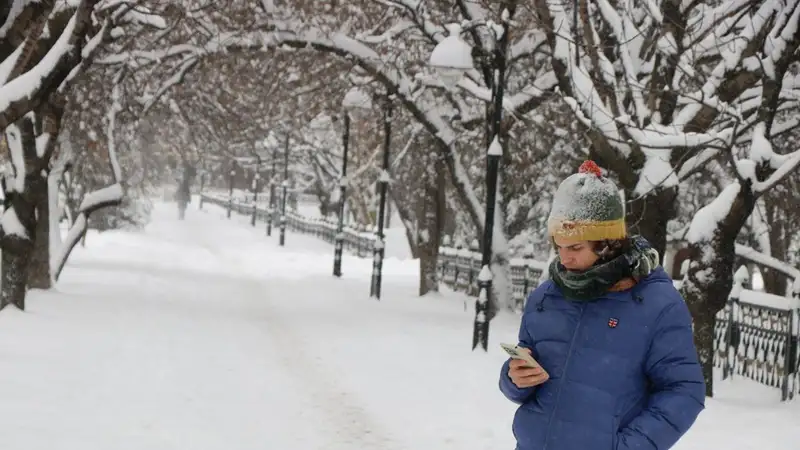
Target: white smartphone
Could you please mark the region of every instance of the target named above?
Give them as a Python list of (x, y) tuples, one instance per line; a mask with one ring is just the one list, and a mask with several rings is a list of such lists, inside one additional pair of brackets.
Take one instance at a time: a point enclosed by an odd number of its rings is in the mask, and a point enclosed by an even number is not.
[(501, 343), (500, 345), (510, 357), (521, 360), (526, 361), (530, 367), (542, 367), (529, 353), (518, 346), (509, 344)]

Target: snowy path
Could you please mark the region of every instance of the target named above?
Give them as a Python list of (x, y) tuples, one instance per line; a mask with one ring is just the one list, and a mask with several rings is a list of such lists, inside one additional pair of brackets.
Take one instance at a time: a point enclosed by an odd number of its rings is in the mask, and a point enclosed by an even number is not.
[[(293, 286), (273, 283), (276, 278), (248, 265), (244, 252), (256, 251), (249, 239), (251, 231), (213, 217), (194, 216), (206, 226), (169, 221), (170, 209), (163, 209), (146, 234), (121, 241), (91, 235), (86, 249), (101, 254), (88, 259), (79, 253), (64, 274), (69, 281), (59, 286), (59, 293), (38, 293), (27, 314), (6, 311), (1, 324), (3, 369), (0, 379), (3, 447), (18, 449), (70, 448), (161, 449), (242, 449), (293, 448), (302, 449), (403, 448), (373, 421), (355, 394), (345, 388), (318, 361), (319, 344), (296, 332), (295, 318), (278, 306), (315, 295), (316, 286), (300, 283)], [(31, 342), (15, 339), (15, 335), (28, 335), (36, 329), (43, 339)], [(292, 259), (290, 251), (277, 264)], [(42, 403), (31, 402), (32, 395)]]
[[(113, 232), (90, 236), (86, 248), (77, 248), (56, 291), (32, 293), (26, 314), (10, 309), (0, 313), (0, 441), (3, 449), (18, 450), (264, 450), (394, 450), (413, 449), (494, 450), (514, 448), (509, 424), (515, 407), (496, 390), (497, 370), (505, 357), (494, 347), (488, 355), (470, 350), (472, 311), (464, 311), (463, 299), (456, 294), (424, 299), (416, 298), (416, 264), (387, 258), (384, 297), (380, 303), (368, 298), (371, 260), (345, 256), (343, 279), (331, 277), (332, 247), (314, 238), (289, 234), (286, 247), (277, 246), (277, 236), (265, 238), (263, 227), (251, 228), (244, 217), (225, 218), (222, 209), (190, 210), (186, 222), (177, 222), (173, 205), (157, 205), (152, 224), (142, 233)], [(776, 391), (763, 389), (747, 396), (752, 383), (729, 385), (736, 396), (712, 402), (696, 428), (674, 450), (753, 449), (789, 450), (800, 438), (796, 406), (775, 404)], [(515, 339), (518, 318), (508, 315), (494, 319), (492, 342)]]

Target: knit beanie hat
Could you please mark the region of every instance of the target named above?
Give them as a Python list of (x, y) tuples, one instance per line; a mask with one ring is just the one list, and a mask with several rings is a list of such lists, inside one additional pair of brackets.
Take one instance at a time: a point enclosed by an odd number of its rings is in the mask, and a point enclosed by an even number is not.
[(551, 211), (548, 221), (548, 232), (553, 237), (557, 236), (577, 240), (597, 241), (622, 239), (626, 237), (626, 228), (623, 205), (616, 185), (610, 180), (602, 175), (600, 168), (592, 160), (587, 160), (580, 167), (577, 174), (571, 175), (560, 184), (555, 194)]

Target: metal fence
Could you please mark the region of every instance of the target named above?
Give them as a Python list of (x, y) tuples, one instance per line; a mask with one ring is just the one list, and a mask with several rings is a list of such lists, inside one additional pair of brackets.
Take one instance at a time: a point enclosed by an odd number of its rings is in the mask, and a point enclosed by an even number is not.
[(715, 326), (715, 343), (714, 364), (723, 370), (723, 378), (735, 375), (744, 376), (765, 385), (781, 389), (783, 400), (792, 399), (800, 392), (800, 369), (798, 337), (800, 326), (800, 310), (793, 306), (791, 299), (747, 290), (743, 288), (743, 282), (734, 288), (725, 308), (717, 314), (717, 320)]
[[(791, 399), (800, 393), (800, 345), (797, 340), (800, 333), (800, 312), (792, 298), (772, 295), (750, 290), (744, 288), (745, 280), (739, 277), (724, 309), (718, 313), (714, 331), (714, 366), (722, 370), (723, 378), (739, 375), (771, 387), (780, 388), (783, 401)], [(454, 290), (476, 296), (477, 277), (480, 270), (481, 255), (476, 248), (456, 248), (444, 247), (440, 249), (438, 264), (440, 281)], [(538, 284), (547, 263), (530, 258), (514, 258), (510, 263), (513, 300), (522, 308), (526, 296)]]
[[(286, 214), (286, 225), (289, 230), (300, 233), (314, 236), (332, 244), (335, 242), (337, 223), (330, 220), (305, 217), (287, 209)], [(227, 196), (207, 194), (201, 194), (201, 202), (212, 204), (225, 208), (231, 207), (232, 211), (238, 214), (251, 216), (255, 214), (257, 220), (266, 221), (271, 213), (274, 225), (279, 223), (279, 211), (276, 207), (272, 212), (267, 204), (255, 203), (251, 199), (247, 201), (230, 201)], [(361, 257), (371, 256), (373, 247), (374, 235), (366, 231), (364, 227), (357, 228), (346, 226), (343, 230), (344, 240), (344, 249)]]
[[(745, 289), (745, 279), (739, 276), (724, 309), (718, 313), (714, 331), (714, 366), (721, 370), (725, 379), (736, 375), (748, 378), (765, 385), (780, 389), (782, 400), (793, 399), (800, 391), (800, 310), (797, 306), (799, 292), (793, 292), (794, 298), (777, 296)], [(481, 255), (477, 248), (455, 247), (441, 247), (437, 264), (440, 282), (455, 291), (476, 295), (477, 279), (480, 268)], [(539, 284), (548, 263), (530, 258), (514, 258), (510, 261), (512, 297), (519, 308), (523, 308), (526, 295)], [(306, 217), (286, 211), (287, 228), (296, 232), (313, 235), (331, 243), (335, 241), (336, 225), (333, 221)], [(269, 210), (252, 202), (230, 201), (227, 196), (202, 194), (202, 201), (226, 208), (231, 207), (233, 212), (246, 215), (256, 214), (257, 219), (266, 220)], [(346, 227), (344, 233), (345, 249), (362, 257), (371, 255), (375, 235), (364, 230)], [(277, 223), (277, 210), (274, 217)]]

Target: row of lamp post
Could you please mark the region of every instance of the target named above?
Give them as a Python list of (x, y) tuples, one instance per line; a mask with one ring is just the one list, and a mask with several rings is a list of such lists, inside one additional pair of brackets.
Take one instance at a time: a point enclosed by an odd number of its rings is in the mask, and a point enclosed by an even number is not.
[[(289, 163), (289, 139), (287, 134), (284, 149), (283, 177), (281, 181), (280, 204), (280, 209), (276, 211), (276, 186), (275, 179), (277, 175), (278, 148), (273, 147), (271, 170), (268, 177), (269, 193), (269, 204), (266, 228), (266, 235), (271, 237), (273, 225), (276, 215), (278, 216), (278, 224), (280, 232), (278, 245), (285, 246), (287, 220), (286, 213), (289, 183), (288, 179)], [(253, 210), (251, 220), (251, 225), (256, 226), (258, 196), (261, 189), (261, 171), (262, 161), (260, 155), (256, 154), (257, 162), (251, 188), (253, 195)], [(232, 161), (228, 179), (229, 193), (228, 198), (227, 219), (231, 218), (236, 171), (234, 162)]]
[[(284, 154), (283, 177), (281, 184), (280, 203), (280, 207), (278, 219), (279, 235), (279, 245), (284, 247), (286, 235), (286, 209), (289, 183), (288, 180), (290, 139), (287, 134), (284, 143)], [(277, 173), (278, 147), (273, 147), (272, 156), (272, 161), (269, 180), (269, 203), (266, 227), (266, 235), (271, 237), (272, 233), (274, 219), (277, 213), (276, 208), (276, 185), (275, 180)]]
[[(474, 26), (486, 26), (495, 39), (491, 64), (493, 68), (491, 134), (488, 140), (486, 175), (486, 205), (483, 231), (481, 269), (478, 279), (479, 292), (476, 301), (476, 312), (473, 327), (473, 350), (479, 345), (487, 351), (493, 277), (491, 272), (492, 244), (499, 164), (503, 153), (504, 143), (500, 132), (503, 113), (504, 84), (506, 68), (504, 52), (507, 46), (507, 34), (509, 15), (503, 14), (502, 31), (498, 32), (497, 27), (478, 24)], [(454, 89), (466, 73), (474, 69), (472, 49), (461, 37), (462, 27), (458, 24), (448, 24), (448, 36), (437, 45), (431, 54), (429, 63), (438, 73), (440, 78), (448, 89)], [(385, 242), (384, 229), (387, 191), (390, 178), (389, 174), (392, 112), (391, 96), (387, 93), (383, 110), (384, 143), (383, 148), (383, 167), (378, 181), (380, 200), (377, 221), (378, 225), (373, 252), (373, 266), (370, 296), (379, 299), (381, 294), (382, 270), (385, 253)], [(334, 276), (341, 276), (341, 263), (344, 240), (343, 229), (345, 206), (347, 157), (350, 121), (349, 112), (359, 105), (372, 105), (365, 101), (356, 101), (368, 97), (351, 89), (343, 100), (344, 118), (342, 175), (340, 181), (339, 218), (335, 240), (334, 261)]]
[[(479, 345), (487, 351), (493, 278), (491, 270), (493, 232), (499, 165), (505, 146), (500, 132), (503, 113), (504, 84), (506, 68), (505, 50), (507, 46), (507, 34), (509, 15), (503, 14), (502, 31), (481, 22), (473, 26), (486, 26), (495, 40), (491, 57), (493, 70), (491, 134), (488, 140), (486, 174), (486, 205), (482, 241), (481, 270), (478, 277), (478, 293), (473, 330), (473, 350)], [(333, 275), (340, 278), (342, 274), (342, 258), (344, 243), (344, 220), (346, 212), (347, 171), (351, 118), (351, 114), (360, 115), (372, 109), (371, 98), (358, 88), (353, 88), (345, 96), (342, 103), (343, 127), (343, 150), (339, 192), (338, 219), (335, 237)], [(391, 181), (389, 170), (390, 158), (392, 110), (391, 96), (386, 93), (382, 119), (384, 131), (383, 166), (378, 180), (379, 196), (379, 210), (377, 220), (377, 230), (373, 248), (373, 267), (370, 292), (370, 296), (380, 299), (381, 293), (383, 261), (385, 256), (385, 240), (384, 229), (388, 186)], [(466, 73), (474, 69), (471, 47), (461, 38), (462, 28), (459, 24), (448, 24), (448, 36), (433, 49), (429, 63), (438, 73), (440, 79), (448, 89), (454, 89)], [(284, 170), (280, 203), (280, 246), (285, 244), (289, 141), (287, 136), (284, 157)], [(270, 175), (269, 213), (267, 219), (267, 235), (271, 236), (275, 205), (275, 184), (277, 148), (273, 147), (272, 166)], [(231, 170), (230, 193), (232, 197), (234, 171)], [(254, 187), (256, 197), (258, 187)]]
[[(372, 101), (368, 94), (357, 88), (352, 88), (345, 96), (342, 102), (343, 128), (342, 136), (343, 146), (341, 175), (339, 180), (338, 219), (335, 237), (333, 275), (340, 278), (342, 274), (342, 258), (344, 243), (344, 220), (346, 212), (347, 174), (347, 167), (350, 135), (351, 113), (363, 118), (366, 113), (372, 109)], [(382, 121), (384, 134), (383, 151), (383, 164), (378, 181), (379, 197), (379, 209), (377, 217), (377, 229), (373, 247), (373, 266), (370, 287), (370, 297), (380, 299), (381, 295), (383, 261), (385, 256), (385, 240), (384, 229), (388, 188), (391, 179), (389, 173), (391, 137), (392, 107), (391, 95), (387, 93), (384, 98)]]
[[(481, 270), (478, 277), (478, 296), (476, 300), (472, 348), (479, 346), (488, 351), (488, 339), (493, 278), (491, 267), (495, 209), (500, 161), (504, 152), (505, 144), (501, 132), (506, 64), (505, 52), (508, 44), (508, 22), (514, 11), (503, 15), (500, 28), (481, 23), (473, 26), (485, 26), (494, 39), (493, 51), (490, 56), (493, 70), (493, 79), (491, 83), (492, 101), (491, 134), (487, 140), (486, 187), (486, 205), (482, 238)], [(448, 89), (454, 89), (466, 73), (474, 69), (471, 47), (460, 37), (463, 30), (459, 24), (448, 24), (448, 36), (434, 48), (429, 61), (430, 66), (437, 70), (440, 79)], [(373, 269), (370, 296), (380, 300), (385, 243), (384, 228), (388, 185), (391, 181), (389, 173), (392, 111), (391, 96), (386, 93), (382, 119), (384, 132), (383, 167), (378, 181), (380, 200), (377, 222), (378, 226), (373, 251)], [(344, 244), (344, 218), (346, 210), (347, 166), (350, 132), (350, 114), (356, 111), (371, 109), (371, 101), (367, 95), (354, 88), (345, 95), (342, 106), (344, 120), (342, 169), (339, 184), (339, 209), (335, 241), (333, 275), (338, 277), (342, 276), (342, 256)], [(288, 186), (288, 141), (287, 137), (284, 160), (284, 176), (281, 185), (280, 246), (285, 244), (286, 212), (286, 201)], [(270, 211), (267, 224), (267, 235), (271, 235), (274, 206), (275, 184), (270, 180)], [(273, 152), (271, 178), (275, 176), (277, 155)], [(231, 176), (231, 197), (233, 186), (233, 170)]]

